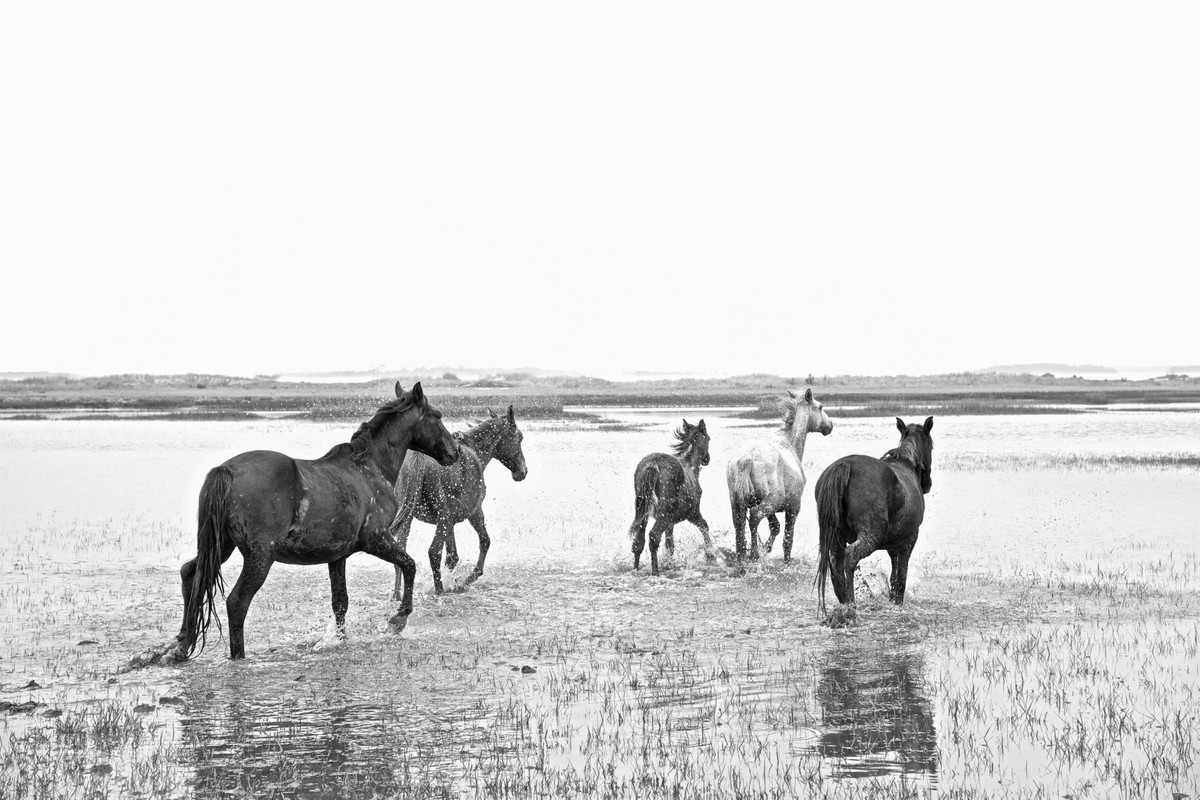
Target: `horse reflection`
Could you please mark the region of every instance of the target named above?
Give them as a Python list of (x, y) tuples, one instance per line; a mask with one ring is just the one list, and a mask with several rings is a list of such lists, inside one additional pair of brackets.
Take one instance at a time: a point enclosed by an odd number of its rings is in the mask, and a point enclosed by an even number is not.
[(911, 655), (888, 664), (876, 667), (858, 662), (825, 668), (820, 675), (815, 693), (823, 715), (823, 729), (817, 747), (823, 757), (834, 761), (835, 776), (861, 778), (899, 774), (937, 776), (937, 739), (931, 704), (922, 693), (923, 657)]

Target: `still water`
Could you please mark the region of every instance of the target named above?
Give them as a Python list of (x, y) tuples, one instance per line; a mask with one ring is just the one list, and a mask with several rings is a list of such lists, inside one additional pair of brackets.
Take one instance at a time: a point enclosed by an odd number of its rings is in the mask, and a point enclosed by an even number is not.
[[(416, 613), (399, 643), (385, 631), (392, 569), (362, 554), (350, 561), (350, 641), (337, 647), (328, 635), (328, 581), (321, 568), (276, 566), (250, 612), (245, 663), (225, 660), (222, 640), (184, 667), (116, 674), (127, 657), (172, 635), (179, 623), (178, 565), (194, 554), (195, 497), (206, 470), (241, 451), (266, 448), (313, 459), (350, 436), (356, 425), (279, 420), (226, 422), (106, 421), (0, 421), (0, 696), (69, 708), (108, 698), (153, 707), (154, 731), (177, 749), (190, 789), (284, 791), (314, 796), (355, 786), (382, 790), (433, 784), (449, 794), (472, 794), (496, 775), (537, 774), (546, 793), (585, 778), (647, 787), (664, 776), (695, 785), (812, 787), (811, 780), (866, 781), (901, 776), (929, 790), (970, 776), (951, 738), (952, 684), (970, 671), (937, 640), (1006, 626), (1040, 608), (1053, 615), (1072, 599), (1051, 592), (1015, 609), (1011, 587), (1026, 581), (1074, 587), (1116, 564), (1126, 580), (1159, 592), (1200, 591), (1181, 554), (1194, 554), (1200, 516), (1200, 412), (1127, 408), (1066, 415), (936, 417), (933, 486), (910, 575), (910, 602), (901, 612), (868, 600), (867, 621), (846, 633), (820, 627), (811, 583), (817, 524), (810, 488), (825, 465), (846, 453), (882, 454), (898, 439), (892, 418), (836, 419), (833, 434), (806, 440), (808, 494), (797, 528), (796, 563), (783, 566), (778, 551), (748, 571), (704, 561), (695, 529), (679, 526), (675, 564), (658, 582), (631, 571), (632, 467), (647, 452), (668, 450), (674, 425), (704, 418), (712, 435), (712, 465), (702, 472), (705, 513), (718, 547), (732, 548), (723, 466), (743, 446), (771, 435), (773, 426), (736, 419), (725, 409), (608, 409), (600, 422), (525, 422), (528, 480), (515, 484), (498, 463), (489, 468), (486, 510), (493, 541), (485, 577), (462, 594), (431, 595), (425, 553), (433, 531), (417, 522), (409, 546), (418, 563)], [(879, 592), (886, 581), (886, 554), (863, 562), (868, 591)], [(36, 716), (0, 716), (0, 732), (19, 733), (39, 724)], [(475, 534), (464, 524), (456, 532), (465, 565), (476, 558)], [(1066, 768), (1054, 786), (1068, 786), (1077, 773)], [(226, 565), (227, 580), (236, 579), (239, 556)]]

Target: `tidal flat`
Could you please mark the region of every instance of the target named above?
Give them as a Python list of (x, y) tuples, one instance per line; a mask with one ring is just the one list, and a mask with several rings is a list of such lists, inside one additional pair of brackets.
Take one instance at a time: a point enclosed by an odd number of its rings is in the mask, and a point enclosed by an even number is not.
[[(723, 465), (740, 447), (771, 432), (719, 409), (621, 409), (583, 420), (523, 422), (529, 478), (518, 485), (496, 463), (488, 470), (488, 518), (493, 540), (486, 575), (461, 592), (433, 595), (425, 552), (433, 529), (416, 524), (408, 547), (418, 563), (416, 610), (402, 635), (388, 633), (392, 569), (364, 554), (349, 560), (348, 640), (333, 638), (326, 569), (276, 565), (250, 610), (245, 661), (231, 662), (216, 632), (201, 655), (179, 666), (119, 672), (128, 658), (175, 635), (181, 615), (178, 567), (194, 554), (196, 492), (206, 470), (239, 451), (262, 447), (314, 458), (353, 432), (353, 424), (294, 421), (2, 421), (0, 465), (0, 795), (4, 797), (887, 797), (1196, 797), (1200, 789), (1200, 562), (1195, 545), (1200, 507), (1200, 416), (1185, 409), (1095, 409), (1081, 414), (937, 416), (932, 490), (903, 608), (886, 602), (886, 554), (863, 562), (856, 624), (835, 630), (821, 625), (814, 591), (816, 524), (811, 487), (824, 465), (849, 452), (879, 454), (896, 444), (892, 417), (837, 418), (830, 437), (809, 436), (805, 456), (809, 484), (790, 565), (776, 551), (749, 566), (704, 557), (699, 534), (685, 523), (676, 530), (677, 550), (661, 578), (633, 571), (627, 531), (632, 518), (632, 470), (642, 454), (667, 448), (679, 419), (707, 418), (714, 462), (702, 472), (703, 508), (719, 548), (733, 548)], [(448, 580), (461, 583), (475, 555), (475, 534), (464, 524), (456, 532), (464, 564)], [(234, 554), (224, 571), (235, 580), (241, 559)]]

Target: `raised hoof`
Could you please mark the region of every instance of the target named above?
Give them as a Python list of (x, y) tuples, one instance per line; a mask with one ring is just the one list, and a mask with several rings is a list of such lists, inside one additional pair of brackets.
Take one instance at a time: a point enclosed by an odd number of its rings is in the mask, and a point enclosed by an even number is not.
[(393, 633), (400, 633), (407, 627), (409, 614), (398, 613), (388, 620), (389, 627)]
[(710, 563), (718, 561), (716, 555), (711, 551), (705, 551), (705, 557), (706, 561)]
[(455, 555), (448, 555), (445, 560), (445, 567), (447, 570), (452, 571), (456, 568), (459, 563), (459, 558)]

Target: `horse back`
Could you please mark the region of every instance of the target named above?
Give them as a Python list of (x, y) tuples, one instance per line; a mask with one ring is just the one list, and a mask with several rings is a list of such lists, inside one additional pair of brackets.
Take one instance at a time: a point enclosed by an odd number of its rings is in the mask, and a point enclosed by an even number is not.
[(220, 465), (230, 472), (232, 488), (229, 506), (229, 516), (238, 523), (233, 528), (236, 544), (241, 545), (236, 532), (243, 530), (268, 530), (273, 532), (286, 529), (291, 523), (303, 494), (303, 488), (295, 460), (279, 452), (261, 450), (241, 453)]
[(829, 466), (818, 480), (816, 491), (819, 499), (825, 489), (824, 478), (833, 472), (836, 465), (845, 465), (849, 470), (849, 476), (841, 499), (846, 519), (856, 526), (873, 522), (885, 523), (893, 533), (905, 538), (916, 530), (923, 518), (924, 501), (915, 475), (910, 468), (900, 462), (886, 462), (867, 455), (850, 455), (839, 459)]

